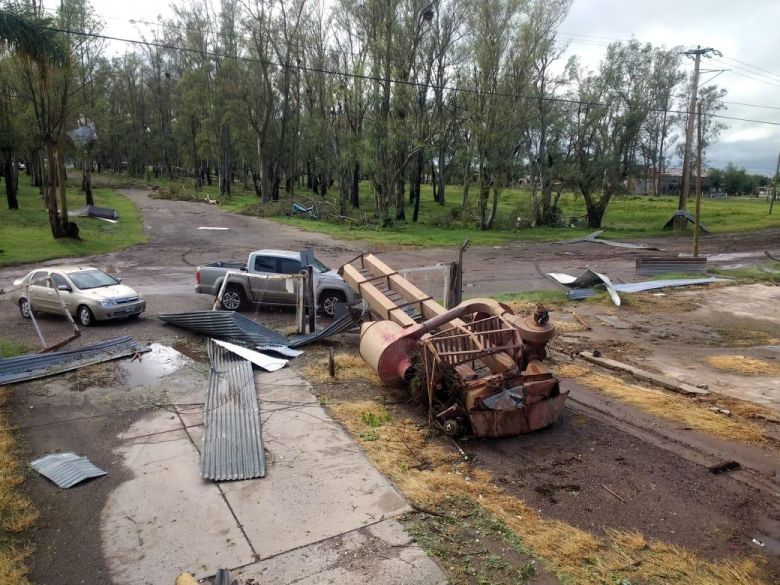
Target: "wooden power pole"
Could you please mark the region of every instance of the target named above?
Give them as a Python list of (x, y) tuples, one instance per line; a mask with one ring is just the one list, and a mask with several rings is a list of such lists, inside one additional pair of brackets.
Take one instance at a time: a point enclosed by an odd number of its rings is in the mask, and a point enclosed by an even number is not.
[[(690, 50), (683, 53), (684, 55), (694, 56), (694, 69), (691, 86), (691, 92), (686, 131), (686, 137), (683, 162), (682, 180), (678, 203), (678, 210), (685, 211), (687, 206), (687, 200), (690, 194), (691, 172), (691, 154), (698, 93), (698, 87), (701, 56), (706, 55), (710, 53), (719, 54), (719, 52), (712, 48), (704, 48), (698, 47), (694, 50)], [(675, 220), (675, 229), (682, 232), (687, 226), (687, 220), (683, 217), (677, 217)]]
[(770, 202), (769, 212), (770, 216), (772, 214), (773, 204), (776, 198), (777, 194), (778, 175), (780, 174), (780, 155), (779, 153), (776, 171), (773, 182), (772, 194)]
[(697, 171), (696, 188), (695, 211), (694, 233), (693, 240), (693, 258), (698, 257), (699, 245), (700, 223), (701, 202), (702, 192), (702, 106), (700, 98), (697, 102)]

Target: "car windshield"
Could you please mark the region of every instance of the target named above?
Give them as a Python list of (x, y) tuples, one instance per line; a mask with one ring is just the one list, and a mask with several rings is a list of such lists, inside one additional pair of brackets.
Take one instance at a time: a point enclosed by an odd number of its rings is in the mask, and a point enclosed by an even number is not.
[(315, 258), (316, 259), (313, 259), (312, 265), (315, 269), (321, 273), (324, 273), (330, 271), (331, 269)]
[(81, 290), (85, 290), (116, 285), (119, 284), (113, 277), (99, 270), (89, 270), (72, 273), (68, 275), (75, 286)]

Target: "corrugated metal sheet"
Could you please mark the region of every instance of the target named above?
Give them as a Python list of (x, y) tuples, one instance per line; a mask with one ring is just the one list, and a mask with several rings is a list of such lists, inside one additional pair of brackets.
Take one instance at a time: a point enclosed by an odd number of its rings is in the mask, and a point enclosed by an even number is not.
[(334, 321), (329, 326), (306, 335), (296, 336), (290, 339), (289, 347), (293, 348), (298, 348), (322, 339), (350, 330), (360, 322), (360, 317), (356, 317), (350, 310), (345, 315)]
[[(672, 229), (674, 225), (674, 221), (676, 217), (684, 217), (688, 223), (695, 224), (695, 216), (690, 212), (686, 210), (676, 210), (672, 215), (665, 225), (664, 224), (663, 229), (668, 230)], [(710, 229), (706, 228), (700, 221), (699, 228), (706, 233), (710, 233)]]
[(283, 359), (271, 357), (255, 350), (221, 340), (212, 340), (218, 345), (247, 360), (251, 363), (269, 372), (277, 371), (287, 365), (287, 361)]
[(288, 348), (298, 348), (318, 340), (349, 330), (361, 320), (350, 311), (326, 327), (313, 333), (294, 337), (290, 339), (275, 331), (255, 322), (239, 313), (230, 311), (215, 310), (172, 314), (158, 314), (159, 318), (169, 324), (199, 332), (212, 337), (242, 342), (261, 350), (269, 350), (291, 357), (295, 357)]
[(616, 247), (631, 249), (657, 250), (661, 249), (647, 244), (620, 242), (611, 240), (597, 239), (605, 230), (598, 230), (586, 236), (574, 239), (554, 242), (556, 244), (568, 244), (588, 242), (598, 243)]
[(148, 350), (129, 336), (123, 336), (98, 343), (78, 349), (40, 354), (30, 354), (9, 358), (0, 359), (0, 385), (16, 383), (58, 374), (86, 366), (127, 356)]
[(636, 259), (636, 272), (641, 275), (655, 275), (676, 272), (705, 272), (707, 268), (707, 257), (671, 257), (648, 257)]
[(221, 347), (209, 339), (208, 350), (211, 364), (206, 401), (204, 408), (204, 433), (201, 454), (201, 474), (203, 478), (220, 481), (246, 479), (266, 476), (266, 463), (261, 437), (261, 428), (254, 376), (250, 362)]
[(260, 345), (255, 347), (258, 351), (269, 352), (275, 353), (290, 358), (294, 358), (299, 356), (304, 353), (302, 351), (285, 346), (271, 345)]
[(242, 341), (253, 346), (266, 345), (288, 346), (288, 341), (286, 337), (273, 330), (263, 326), (236, 312), (219, 310), (167, 314), (158, 314), (159, 318), (169, 324), (199, 332), (212, 337)]
[(79, 456), (71, 452), (57, 453), (47, 455), (31, 462), (31, 466), (42, 475), (52, 481), (61, 488), (67, 489), (87, 479), (106, 475), (106, 472), (92, 464), (88, 458)]

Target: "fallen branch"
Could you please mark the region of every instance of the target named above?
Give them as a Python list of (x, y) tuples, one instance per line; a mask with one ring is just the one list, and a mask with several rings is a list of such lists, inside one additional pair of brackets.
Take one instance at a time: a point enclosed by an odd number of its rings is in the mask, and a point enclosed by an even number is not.
[(603, 488), (611, 494), (620, 501), (625, 504), (625, 500), (619, 495), (604, 484), (600, 484), (602, 488)]
[(417, 505), (418, 504), (412, 503), (409, 505), (416, 511), (430, 515), (438, 517), (444, 518), (455, 521), (455, 518), (447, 514), (435, 511), (425, 507)]

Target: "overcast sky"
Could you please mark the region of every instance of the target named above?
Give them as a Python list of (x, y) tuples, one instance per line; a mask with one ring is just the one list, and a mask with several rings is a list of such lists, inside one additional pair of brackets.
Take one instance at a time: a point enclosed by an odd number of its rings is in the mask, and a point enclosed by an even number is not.
[[(703, 60), (702, 70), (731, 69), (720, 74), (714, 82), (728, 90), (726, 116), (775, 122), (779, 125), (723, 120), (731, 127), (722, 133), (719, 142), (708, 150), (707, 161), (711, 166), (722, 167), (731, 162), (757, 173), (773, 175), (780, 147), (780, 36), (777, 31), (780, 20), (780, 0), (587, 0), (574, 0), (570, 13), (560, 28), (560, 40), (568, 43), (568, 54), (578, 54), (585, 65), (595, 68), (610, 41), (632, 39), (661, 46), (712, 47), (722, 52), (722, 58)], [(154, 27), (130, 23), (130, 19), (153, 21), (160, 15), (167, 18), (171, 13), (167, 0), (134, 0), (127, 2), (112, 0), (91, 0), (95, 12), (103, 17), (106, 35), (138, 38), (139, 30), (148, 33)], [(702, 73), (702, 83), (714, 77), (717, 73)], [(111, 51), (122, 51), (122, 44), (112, 43)], [(751, 107), (734, 103), (770, 106), (775, 109)], [(49, 0), (48, 6), (57, 4)]]

